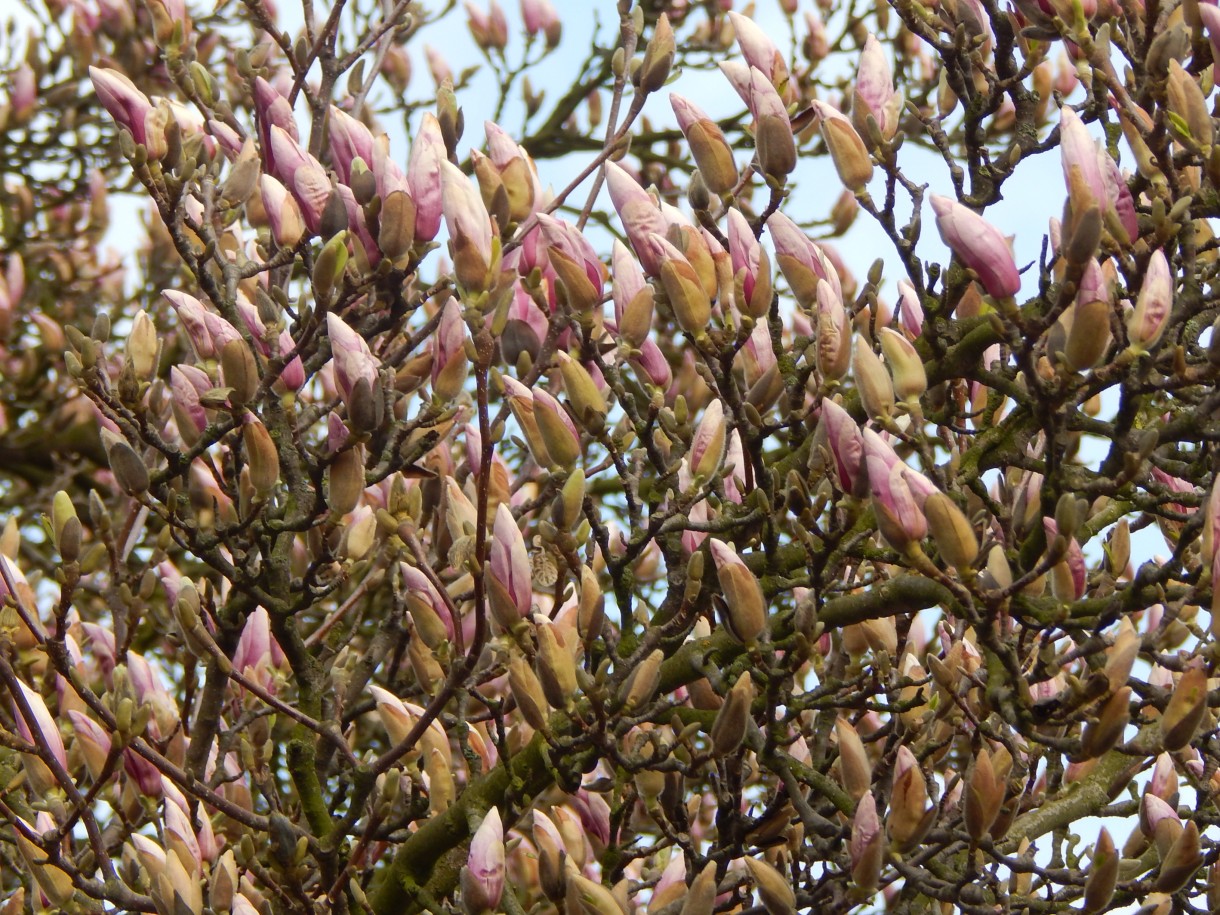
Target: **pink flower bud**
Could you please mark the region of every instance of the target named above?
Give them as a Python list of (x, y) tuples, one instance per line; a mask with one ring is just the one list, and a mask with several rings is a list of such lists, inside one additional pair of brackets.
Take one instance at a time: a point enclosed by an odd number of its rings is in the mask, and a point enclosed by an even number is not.
[(673, 382), (672, 370), (667, 360), (653, 339), (649, 338), (642, 342), (638, 353), (630, 359), (631, 363), (638, 368), (649, 382), (659, 388), (664, 392), (668, 391)]
[(271, 127), (277, 127), (284, 131), (294, 143), (299, 141), (299, 133), (290, 102), (272, 84), (262, 77), (256, 77), (254, 84), (253, 93), (260, 145), (269, 171), (278, 172), (271, 140)]
[(729, 12), (739, 47), (748, 65), (761, 71), (777, 90), (787, 93), (789, 74), (784, 57), (766, 32), (756, 23), (747, 17), (735, 12)]
[[(173, 366), (170, 371), (170, 387), (172, 395), (172, 407), (179, 435), (188, 446), (197, 442), (208, 424), (207, 414), (200, 400), (200, 394), (212, 387), (210, 380), (203, 371), (193, 366)], [(204, 387), (200, 390), (200, 381)]]
[[(13, 702), (14, 718), (18, 733), (24, 740), (49, 752), (61, 769), (67, 770), (67, 756), (57, 724), (41, 695), (19, 679), (17, 683), (21, 694), (20, 699), (14, 696)], [(27, 773), (37, 790), (44, 793), (58, 784), (52, 771), (41, 758), (32, 754), (23, 754), (23, 761)]]
[(73, 709), (68, 711), (67, 715), (72, 724), (75, 735), (76, 745), (80, 751), (90, 775), (95, 779), (99, 778), (104, 771), (111, 747), (111, 738), (103, 728), (82, 712)]
[(651, 276), (659, 276), (661, 259), (650, 240), (653, 235), (664, 237), (666, 233), (665, 222), (659, 210), (649, 195), (630, 174), (614, 162), (607, 162), (606, 167), (606, 180), (610, 196), (630, 242), (645, 272)]
[(131, 133), (135, 143), (146, 148), (150, 158), (160, 158), (166, 151), (164, 132), (169, 113), (154, 107), (146, 95), (127, 77), (116, 70), (91, 66), (88, 71), (99, 99), (118, 125)]
[(687, 140), (696, 163), (709, 190), (717, 195), (729, 192), (737, 184), (738, 172), (732, 150), (719, 126), (692, 102), (673, 92), (669, 97), (680, 129)]
[(412, 146), (407, 176), (411, 195), (416, 205), (415, 235), (418, 240), (426, 242), (435, 238), (441, 222), (443, 211), (443, 197), (442, 164), (448, 160), (439, 122), (431, 112), (425, 114)]
[(260, 190), (262, 203), (267, 216), (273, 238), (278, 247), (294, 248), (304, 235), (305, 229), (304, 219), (298, 205), (281, 182), (269, 175), (261, 175), (260, 180)]
[(1079, 116), (1070, 106), (1065, 104), (1061, 108), (1060, 131), (1060, 154), (1065, 181), (1071, 190), (1071, 173), (1076, 170), (1098, 206), (1104, 210), (1108, 201), (1101, 157), (1103, 153)]
[(907, 279), (899, 279), (898, 286), (900, 296), (899, 311), (901, 324), (904, 331), (911, 340), (921, 335), (924, 316), (923, 306), (913, 285)]
[(468, 289), (480, 290), (485, 287), (493, 260), (492, 240), (493, 236), (491, 220), (478, 190), (461, 170), (446, 159), (441, 163), (443, 192), (442, 207), (452, 246), (455, 270), (459, 284)]
[(813, 310), (817, 297), (817, 280), (822, 279), (829, 283), (837, 298), (841, 301), (842, 291), (838, 274), (820, 248), (785, 214), (777, 212), (768, 219), (767, 226), (773, 241), (779, 266), (799, 304), (808, 310)]
[(896, 132), (904, 101), (903, 94), (894, 90), (891, 67), (880, 42), (870, 33), (861, 52), (852, 104), (852, 118), (858, 132), (864, 137), (868, 137), (866, 117), (871, 115), (875, 121), (882, 137), (887, 140), (892, 139)]
[(943, 240), (964, 263), (977, 274), (987, 292), (998, 298), (1015, 296), (1020, 288), (1020, 279), (1009, 244), (996, 228), (972, 210), (947, 197), (931, 195), (931, 204), (936, 216), (937, 226)]
[(521, 619), (528, 617), (532, 606), (533, 594), (530, 564), (524, 539), (509, 507), (503, 503), (498, 506), (493, 527), (493, 534), (490, 553), (490, 573), (504, 588)]
[(839, 487), (844, 492), (850, 494), (855, 492), (864, 467), (863, 462), (864, 449), (862, 436), (858, 426), (845, 409), (833, 401), (824, 398), (821, 407), (821, 418), (826, 427), (829, 446), (834, 460)]
[(495, 0), (491, 0), (489, 8), (486, 13), (467, 0), (465, 6), (468, 17), (468, 25), (473, 38), (480, 48), (502, 50), (507, 46), (508, 29), (504, 13)]
[(728, 232), (729, 250), (735, 281), (741, 282), (738, 309), (758, 319), (767, 314), (770, 308), (773, 292), (769, 258), (755, 236), (745, 216), (737, 208), (731, 208), (728, 213)]
[(269, 147), (274, 157), (272, 172), (288, 189), (298, 203), (306, 225), (311, 233), (319, 232), (322, 216), (332, 191), (332, 186), (325, 170), (316, 158), (301, 148), (291, 135), (277, 125), (271, 125)]
[(233, 667), (268, 690), (274, 692), (272, 647), (274, 643), (270, 630), (270, 621), (268, 612), (261, 605), (248, 615), (232, 659)]
[(1134, 310), (1128, 319), (1127, 327), (1131, 348), (1146, 353), (1157, 343), (1164, 332), (1173, 305), (1174, 291), (1174, 282), (1170, 267), (1162, 249), (1156, 249), (1150, 258)]
[(502, 822), (498, 809), (493, 806), (483, 820), (472, 839), (466, 865), (461, 874), (462, 897), (463, 909), (472, 915), (494, 911), (498, 908), (503, 889), (505, 874), (505, 852)]
[(520, 5), (523, 23), (528, 35), (535, 36), (541, 32), (545, 35), (548, 47), (553, 47), (557, 45), (561, 36), (562, 24), (554, 7), (549, 0), (521, 0)]
[(467, 358), (465, 348), (467, 333), (456, 298), (450, 296), (443, 307), (441, 318), (434, 340), (434, 350), (432, 364), (432, 382), (434, 394), (446, 401), (451, 401), (460, 394), (467, 375)]
[(349, 326), (343, 319), (332, 313), (327, 313), (327, 325), (334, 365), (335, 381), (346, 404), (360, 379), (367, 380), (371, 387), (377, 383), (379, 364), (363, 337)]
[(328, 123), (331, 152), (331, 163), (342, 183), (350, 184), (352, 172), (352, 164), (358, 157), (371, 171), (374, 161), (374, 138), (367, 125), (338, 108), (332, 105), (329, 111)]

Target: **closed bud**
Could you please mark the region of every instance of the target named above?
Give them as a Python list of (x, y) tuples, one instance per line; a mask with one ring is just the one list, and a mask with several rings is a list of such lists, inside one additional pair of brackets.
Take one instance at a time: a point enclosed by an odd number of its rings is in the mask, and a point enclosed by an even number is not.
[(861, 402), (870, 417), (882, 422), (891, 416), (894, 404), (894, 391), (890, 376), (884, 366), (863, 335), (857, 335), (853, 343), (854, 355), (852, 370), (860, 395)]
[(537, 730), (545, 734), (549, 732), (549, 707), (540, 681), (528, 663), (518, 654), (514, 652), (509, 661), (509, 686), (525, 721)]
[(149, 472), (143, 460), (131, 446), (125, 441), (118, 439), (109, 446), (108, 457), (111, 469), (116, 481), (122, 490), (129, 495), (136, 496), (147, 491), (150, 484)]
[(971, 837), (976, 841), (986, 836), (999, 814), (1004, 798), (1004, 787), (997, 778), (993, 768), (991, 757), (986, 748), (980, 748), (967, 782), (964, 800), (964, 816), (967, 829)]
[(877, 889), (885, 853), (885, 836), (878, 817), (874, 795), (866, 792), (859, 801), (854, 815), (849, 846), (849, 853), (852, 865), (851, 874), (858, 893), (865, 898), (870, 897)]
[(766, 601), (758, 580), (731, 546), (713, 537), (708, 541), (727, 610), (727, 629), (736, 639), (746, 645), (754, 645), (764, 633), (767, 626)]
[(580, 592), (577, 616), (578, 630), (583, 640), (590, 641), (600, 636), (604, 623), (604, 615), (605, 597), (596, 574), (588, 565), (582, 565), (580, 572)]
[(1199, 82), (1199, 78), (1185, 70), (1177, 60), (1170, 60), (1167, 93), (1170, 112), (1177, 117), (1177, 126), (1185, 127), (1190, 139), (1205, 151), (1213, 144), (1214, 130), (1207, 101)]
[(1126, 686), (1141, 645), (1141, 640), (1129, 618), (1123, 617), (1113, 645), (1108, 652), (1104, 672), (1108, 680), (1109, 687), (1112, 692)]
[(331, 511), (337, 516), (345, 515), (355, 508), (365, 488), (364, 463), (364, 451), (363, 446), (358, 445), (338, 452), (327, 470), (328, 483), (327, 492), (327, 503)]
[(650, 238), (659, 266), (660, 279), (679, 328), (694, 336), (705, 334), (711, 318), (711, 305), (709, 297), (698, 274), (685, 255), (662, 237), (654, 234)]
[(1108, 831), (1103, 827), (1092, 852), (1088, 875), (1086, 879), (1082, 912), (1086, 915), (1094, 915), (1107, 910), (1115, 889), (1119, 872), (1120, 856)]
[(1160, 726), (1163, 748), (1171, 753), (1181, 750), (1190, 743), (1203, 719), (1207, 706), (1208, 690), (1207, 675), (1203, 666), (1192, 666), (1182, 674), (1161, 717)]
[(259, 375), (253, 353), (242, 339), (234, 338), (225, 343), (221, 349), (220, 360), (225, 383), (230, 388), (229, 401), (233, 406), (243, 406), (253, 400), (259, 385)]
[(676, 49), (674, 34), (666, 14), (662, 13), (658, 19), (651, 39), (647, 44), (641, 64), (635, 74), (636, 84), (643, 95), (655, 92), (664, 86), (673, 64)]
[(567, 883), (566, 900), (566, 911), (570, 913), (583, 912), (587, 915), (623, 915), (623, 910), (610, 889), (586, 877), (577, 870), (569, 857), (566, 877)]
[(570, 707), (579, 692), (575, 661), (571, 652), (560, 644), (554, 624), (543, 624), (536, 627), (537, 645), (537, 671), (544, 695), (551, 705), (561, 709)]
[(788, 879), (775, 868), (769, 864), (751, 857), (746, 857), (745, 862), (752, 876), (765, 910), (772, 915), (796, 915), (797, 911), (795, 893)]
[(903, 334), (893, 328), (885, 327), (880, 330), (880, 342), (893, 379), (893, 390), (901, 400), (911, 406), (917, 406), (920, 398), (927, 389), (927, 377), (923, 362), (913, 345)]
[(271, 493), (279, 482), (280, 474), (278, 451), (266, 427), (253, 414), (246, 414), (243, 430), (243, 442), (250, 474), (250, 481), (257, 495), (264, 499)]
[(818, 116), (821, 133), (840, 179), (846, 188), (856, 192), (863, 191), (873, 175), (873, 164), (865, 144), (847, 117), (825, 102), (815, 101), (813, 105)]
[(559, 352), (558, 358), (565, 391), (569, 402), (577, 418), (586, 429), (593, 434), (599, 434), (603, 428), (608, 407), (604, 396), (588, 371), (580, 362), (572, 358), (566, 352)]
[(660, 668), (664, 658), (664, 651), (657, 649), (652, 652), (637, 666), (632, 670), (620, 689), (620, 698), (624, 713), (632, 713), (653, 700), (660, 681)]
[(558, 401), (543, 389), (533, 391), (534, 415), (540, 437), (545, 447), (552, 466), (571, 471), (575, 466), (581, 455), (580, 437), (570, 419)]
[(858, 801), (870, 790), (872, 782), (872, 768), (862, 741), (857, 731), (845, 717), (836, 719), (835, 730), (838, 741), (840, 778), (844, 788), (854, 801)]
[(315, 294), (322, 301), (329, 302), (344, 274), (348, 260), (347, 231), (340, 231), (325, 244), (314, 262), (312, 277)]
[(1132, 348), (1138, 352), (1149, 352), (1163, 335), (1173, 305), (1174, 283), (1167, 258), (1161, 249), (1156, 249), (1150, 258), (1135, 307), (1127, 322), (1128, 337)]
[(930, 532), (942, 557), (961, 574), (971, 568), (978, 554), (979, 544), (972, 525), (950, 497), (944, 493), (936, 492), (928, 496), (923, 507)]
[(1110, 317), (1112, 309), (1109, 303), (1101, 300), (1079, 302), (1070, 307), (1071, 318), (1063, 353), (1069, 368), (1075, 371), (1084, 371), (1096, 365), (1105, 354), (1111, 342)]
[(729, 691), (714, 720), (711, 731), (712, 755), (717, 758), (722, 758), (736, 752), (743, 742), (751, 716), (751, 709), (755, 696), (755, 692), (750, 671), (744, 671)]
[(1154, 889), (1159, 892), (1172, 894), (1182, 889), (1203, 863), (1198, 825), (1194, 820), (1189, 820), (1176, 839), (1162, 857), (1160, 872), (1154, 884)]
[(926, 781), (915, 757), (904, 744), (899, 747), (894, 771), (889, 812), (886, 825), (888, 834), (899, 850), (909, 849), (921, 840), (930, 827), (936, 808), (927, 809), (927, 790)]
[(389, 192), (384, 198), (379, 218), (378, 247), (384, 256), (394, 261), (408, 253), (414, 243), (416, 215), (416, 207), (409, 194), (405, 190), (400, 189)]
[(691, 883), (679, 915), (712, 915), (714, 910), (717, 886), (716, 881), (717, 866), (715, 861), (709, 861), (698, 874)]
[(140, 380), (150, 380), (156, 367), (156, 358), (158, 350), (158, 340), (156, 327), (146, 311), (140, 309), (135, 318), (125, 346), (135, 374)]
[(1110, 750), (1117, 744), (1130, 720), (1130, 705), (1131, 687), (1124, 686), (1115, 691), (1102, 707), (1095, 722), (1090, 722), (1083, 732), (1082, 739), (1082, 754), (1085, 759), (1097, 758)]
[(1131, 558), (1130, 526), (1126, 518), (1122, 518), (1115, 526), (1107, 539), (1105, 550), (1107, 570), (1116, 578), (1124, 575)]

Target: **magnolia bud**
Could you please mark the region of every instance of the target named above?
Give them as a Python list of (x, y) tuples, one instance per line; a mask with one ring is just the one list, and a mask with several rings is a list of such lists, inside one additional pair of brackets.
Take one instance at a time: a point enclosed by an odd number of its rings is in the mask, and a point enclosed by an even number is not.
[(536, 674), (519, 654), (514, 653), (509, 660), (509, 686), (525, 721), (537, 730), (549, 734), (549, 709), (542, 686)]
[(1097, 758), (1110, 750), (1118, 743), (1130, 719), (1130, 704), (1131, 688), (1124, 685), (1114, 693), (1101, 708), (1096, 721), (1091, 723), (1086, 727), (1082, 736), (1082, 754), (1085, 759)]
[(747, 857), (745, 862), (754, 880), (761, 900), (766, 911), (772, 915), (796, 915), (797, 911), (795, 893), (788, 879), (775, 868), (766, 862)]
[(364, 463), (364, 446), (358, 445), (338, 452), (327, 470), (328, 481), (327, 494), (327, 502), (332, 512), (339, 517), (353, 511), (365, 489)]
[(939, 491), (927, 496), (924, 508), (929, 530), (943, 558), (961, 574), (971, 568), (978, 554), (979, 544), (973, 528), (969, 521), (949, 496)]
[(567, 708), (573, 703), (579, 691), (575, 661), (570, 651), (559, 644), (554, 624), (544, 624), (536, 627), (535, 631), (538, 640), (536, 661), (538, 676), (545, 696), (551, 705), (557, 708)]
[(711, 731), (712, 755), (718, 759), (734, 753), (744, 740), (751, 715), (751, 707), (755, 697), (755, 691), (749, 670), (743, 672), (727, 695), (714, 720)]
[(757, 579), (732, 547), (714, 538), (709, 538), (709, 544), (727, 610), (727, 624), (729, 632), (743, 644), (752, 645), (763, 635), (767, 626), (766, 603), (761, 587)]
[(146, 381), (151, 378), (156, 367), (156, 359), (158, 348), (158, 341), (156, 328), (152, 320), (142, 308), (136, 315), (126, 343), (126, 350), (136, 377)]
[(1194, 820), (1189, 820), (1176, 839), (1162, 857), (1160, 872), (1154, 884), (1154, 889), (1159, 892), (1172, 894), (1183, 888), (1203, 862), (1198, 825)]
[(894, 389), (888, 372), (863, 335), (859, 335), (853, 340), (854, 358), (852, 370), (860, 395), (861, 402), (870, 417), (882, 421), (890, 417), (894, 404)]
[(715, 861), (709, 861), (691, 883), (679, 915), (713, 915), (717, 886), (716, 881), (717, 866)]
[(973, 768), (967, 783), (965, 794), (965, 822), (970, 836), (977, 841), (986, 835), (995, 821), (1000, 811), (1004, 797), (1004, 787), (997, 778), (993, 768), (991, 757), (986, 748), (981, 748), (976, 756)]
[(1170, 752), (1181, 750), (1190, 743), (1203, 719), (1207, 706), (1207, 674), (1202, 666), (1192, 666), (1183, 673), (1177, 684), (1161, 717), (1160, 726), (1163, 748)]
[(658, 19), (651, 39), (647, 44), (642, 62), (635, 74), (636, 84), (643, 95), (654, 92), (664, 86), (673, 64), (676, 49), (674, 35), (666, 13), (662, 13)]
[(1107, 910), (1115, 889), (1119, 872), (1120, 856), (1108, 831), (1103, 827), (1092, 852), (1088, 875), (1086, 879), (1082, 912), (1086, 915), (1093, 915)]
[(561, 351), (558, 355), (561, 374), (568, 400), (577, 418), (588, 431), (596, 435), (602, 430), (608, 408), (605, 398), (588, 371), (582, 364)]
[(109, 446), (108, 457), (111, 469), (118, 484), (127, 494), (133, 496), (141, 494), (148, 490), (150, 483), (149, 471), (144, 462), (132, 447), (125, 441), (118, 439)]
[(259, 385), (259, 375), (252, 351), (243, 340), (235, 338), (230, 340), (223, 345), (220, 355), (220, 362), (226, 385), (230, 388), (229, 401), (233, 406), (243, 406), (253, 400)]
[(250, 481), (257, 495), (264, 499), (271, 493), (279, 482), (280, 474), (278, 451), (266, 427), (253, 414), (247, 414), (243, 429), (243, 439), (250, 475)]
[(836, 722), (835, 729), (838, 740), (840, 777), (844, 788), (854, 801), (858, 801), (870, 790), (872, 782), (872, 769), (862, 741), (857, 731), (846, 718), (839, 717)]
[(625, 713), (634, 712), (652, 700), (660, 683), (660, 666), (664, 659), (664, 652), (659, 648), (652, 652), (637, 666), (632, 670), (620, 689), (619, 696)]

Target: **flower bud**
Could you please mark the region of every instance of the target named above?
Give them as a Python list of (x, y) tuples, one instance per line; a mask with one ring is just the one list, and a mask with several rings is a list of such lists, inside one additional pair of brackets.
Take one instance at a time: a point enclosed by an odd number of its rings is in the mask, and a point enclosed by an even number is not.
[(247, 414), (244, 420), (243, 433), (243, 441), (252, 484), (255, 492), (260, 498), (265, 499), (277, 486), (280, 476), (278, 450), (267, 429), (253, 414)]
[(608, 407), (604, 396), (585, 366), (562, 351), (557, 355), (568, 401), (574, 413), (585, 429), (594, 434), (599, 434), (603, 427)]
[(872, 768), (863, 744), (857, 731), (846, 718), (840, 717), (836, 720), (835, 730), (838, 741), (839, 763), (840, 777), (844, 788), (854, 801), (858, 801), (870, 790), (872, 782)]
[(1020, 288), (1020, 278), (1008, 243), (998, 230), (978, 214), (954, 200), (933, 194), (930, 199), (939, 232), (946, 245), (971, 269), (976, 273), (987, 292), (998, 299), (1015, 296)]
[(709, 861), (698, 874), (690, 884), (686, 897), (679, 915), (712, 915), (715, 904), (717, 886), (716, 881), (717, 866), (715, 861)]
[(528, 724), (544, 734), (549, 733), (549, 707), (540, 681), (528, 663), (518, 654), (514, 652), (510, 658), (508, 674), (510, 688), (523, 717)]
[(1171, 753), (1181, 750), (1190, 743), (1202, 721), (1207, 708), (1208, 692), (1207, 674), (1203, 666), (1191, 666), (1180, 677), (1160, 719), (1160, 728), (1163, 748)]
[(926, 833), (935, 815), (935, 808), (926, 811), (927, 797), (926, 781), (915, 757), (904, 744), (899, 747), (893, 777), (889, 812), (886, 823), (888, 835), (899, 850), (909, 849), (919, 842)]
[(1184, 887), (1203, 862), (1198, 824), (1193, 820), (1189, 820), (1176, 839), (1162, 856), (1160, 872), (1153, 886), (1156, 891), (1173, 894)]
[(674, 34), (667, 15), (663, 12), (658, 19), (652, 37), (647, 44), (641, 64), (635, 75), (636, 84), (642, 94), (649, 94), (662, 88), (667, 80), (673, 64), (676, 49)]
[(552, 706), (562, 709), (570, 707), (579, 691), (575, 661), (571, 652), (559, 642), (554, 623), (539, 624), (535, 629), (538, 643), (536, 660), (538, 676), (546, 698)]
[(1100, 832), (1091, 856), (1088, 875), (1085, 883), (1083, 913), (1093, 915), (1107, 910), (1117, 884), (1121, 858), (1107, 829), (1103, 827)]
[(705, 333), (711, 317), (711, 307), (710, 300), (699, 276), (685, 255), (661, 236), (656, 234), (649, 236), (659, 267), (659, 276), (679, 328), (694, 336)]
[(928, 496), (923, 507), (929, 530), (942, 557), (961, 574), (972, 567), (978, 553), (979, 545), (972, 525), (950, 497), (943, 493), (937, 492)]
[(871, 418), (883, 422), (891, 416), (894, 405), (894, 391), (890, 375), (863, 335), (858, 335), (854, 342), (853, 374), (860, 396), (861, 404)]
[(922, 359), (909, 340), (898, 331), (885, 326), (880, 332), (880, 342), (893, 379), (893, 388), (896, 395), (909, 406), (917, 407), (920, 398), (927, 389), (927, 378)]
[(1199, 83), (1199, 77), (1187, 72), (1177, 59), (1169, 61), (1168, 80), (1166, 84), (1169, 110), (1177, 119), (1175, 126), (1181, 125), (1187, 129), (1190, 139), (1205, 151), (1213, 144), (1214, 130), (1209, 107)]
[(534, 415), (540, 437), (546, 449), (550, 465), (568, 471), (574, 468), (581, 455), (580, 435), (566, 412), (556, 399), (543, 389), (533, 391)]
[(472, 838), (466, 865), (461, 871), (462, 905), (467, 915), (479, 915), (497, 911), (503, 890), (505, 875), (505, 852), (503, 828), (499, 810), (492, 806)]
[(107, 454), (112, 472), (121, 489), (129, 495), (137, 496), (147, 491), (150, 484), (149, 471), (143, 460), (127, 442), (118, 438), (109, 446)]
[(731, 546), (715, 538), (708, 541), (727, 611), (727, 628), (731, 635), (745, 645), (754, 645), (764, 633), (767, 627), (766, 601), (758, 580)]
[(653, 700), (660, 681), (660, 666), (664, 659), (664, 651), (657, 649), (652, 652), (637, 666), (632, 670), (620, 689), (619, 695), (623, 713), (630, 714)]
[(1130, 719), (1130, 705), (1131, 687), (1123, 686), (1114, 692), (1102, 707), (1095, 722), (1089, 722), (1082, 735), (1082, 756), (1086, 759), (1093, 759), (1101, 756), (1112, 748), (1119, 742)]
[(1173, 305), (1174, 283), (1164, 251), (1156, 249), (1149, 260), (1135, 308), (1128, 319), (1127, 328), (1131, 347), (1139, 352), (1149, 352), (1163, 334)]
[(877, 889), (885, 853), (885, 835), (881, 828), (874, 796), (867, 791), (858, 802), (854, 817), (849, 845), (849, 854), (852, 864), (851, 875), (856, 888), (863, 897), (870, 897)]
[(1004, 798), (1004, 786), (998, 779), (994, 770), (990, 753), (984, 748), (980, 748), (967, 782), (964, 800), (964, 817), (967, 830), (972, 838), (977, 841), (987, 835), (999, 814)]
[(728, 693), (714, 720), (710, 734), (713, 757), (718, 758), (729, 756), (736, 752), (745, 738), (748, 724), (751, 718), (751, 709), (755, 696), (755, 691), (749, 670), (743, 672)]
[(788, 879), (770, 864), (748, 856), (744, 860), (754, 880), (760, 898), (766, 911), (772, 915), (796, 915), (797, 911), (795, 893)]
[(874, 167), (866, 145), (848, 118), (826, 102), (814, 101), (813, 106), (818, 117), (820, 131), (840, 180), (846, 188), (855, 192), (862, 192), (873, 177)]
[(672, 92), (670, 102), (706, 186), (713, 194), (722, 195), (732, 190), (738, 181), (738, 172), (731, 148), (719, 126), (690, 101)]
[(13, 831), (18, 850), (38, 888), (55, 907), (66, 907), (74, 896), (74, 884), (69, 874), (48, 860), (47, 853), (27, 837), (22, 828), (37, 835), (37, 830), (26, 821), (18, 817), (20, 824), (13, 823)]

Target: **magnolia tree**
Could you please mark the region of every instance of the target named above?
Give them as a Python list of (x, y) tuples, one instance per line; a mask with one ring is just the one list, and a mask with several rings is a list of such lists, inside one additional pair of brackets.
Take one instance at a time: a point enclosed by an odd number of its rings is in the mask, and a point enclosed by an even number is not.
[[(523, 0), (511, 20), (498, 5), (359, 0), (277, 11), (269, 0), (184, 9), (180, 0), (46, 2), (25, 38), (9, 29), (0, 138), (0, 497), (9, 520), (0, 537), (0, 889), (4, 912), (518, 913), (919, 912), (1215, 911), (1220, 905), (1215, 596), (1220, 553), (1216, 300), (1220, 159), (1211, 110), (1220, 8), (1200, 2), (939, 0), (732, 10), (732, 2), (603, 2), (564, 23), (547, 0)], [(1037, 189), (1063, 217), (1019, 232), (1037, 261), (1019, 264), (992, 203)], [(857, 279), (827, 238), (865, 228), (889, 244)], [(835, 191), (801, 198), (799, 184), (821, 179)], [(715, 119), (686, 95), (720, 100)]]

